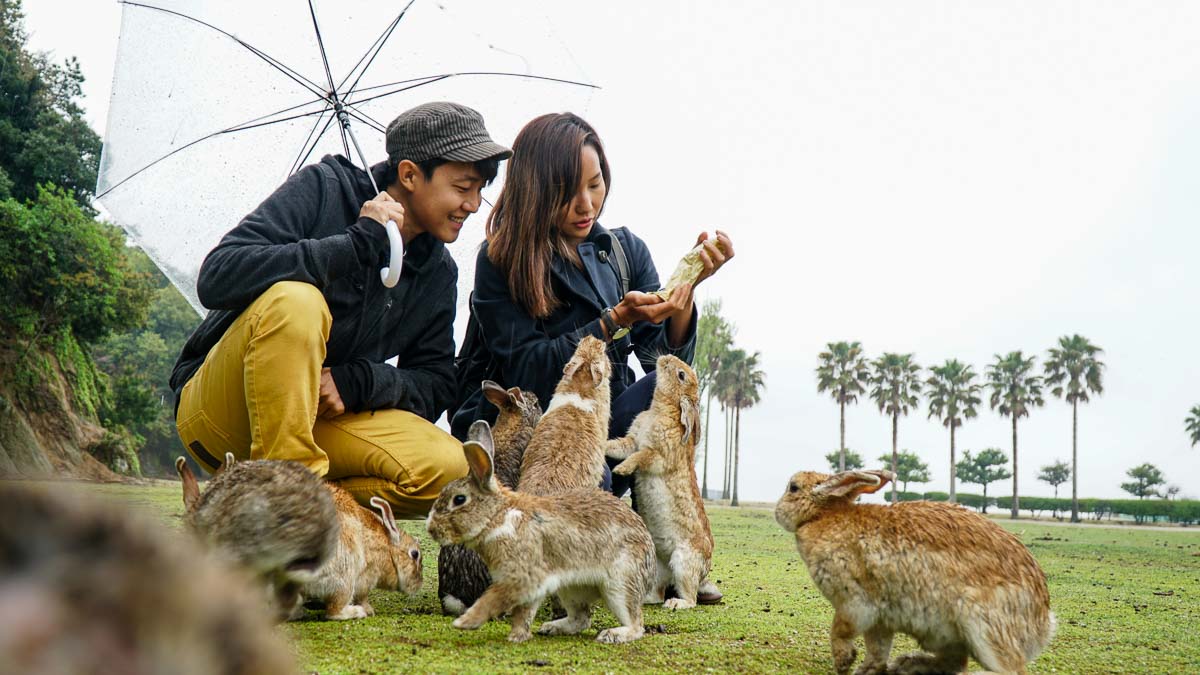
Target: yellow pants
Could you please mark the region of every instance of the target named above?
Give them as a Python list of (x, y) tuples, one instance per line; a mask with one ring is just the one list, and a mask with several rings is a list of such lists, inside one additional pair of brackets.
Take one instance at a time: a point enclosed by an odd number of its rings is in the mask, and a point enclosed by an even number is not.
[(315, 286), (299, 282), (279, 282), (266, 291), (235, 320), (182, 391), (177, 417), (177, 431), (192, 457), (210, 472), (216, 469), (227, 451), (239, 459), (273, 459), (297, 461), (351, 492), (360, 503), (367, 504), (372, 496), (380, 496), (392, 504), (397, 517), (425, 517), (444, 484), (468, 473), (461, 444), (449, 434), (414, 413), (393, 409), (347, 414), (328, 419), (317, 419), (319, 385), (332, 319), (323, 295)]

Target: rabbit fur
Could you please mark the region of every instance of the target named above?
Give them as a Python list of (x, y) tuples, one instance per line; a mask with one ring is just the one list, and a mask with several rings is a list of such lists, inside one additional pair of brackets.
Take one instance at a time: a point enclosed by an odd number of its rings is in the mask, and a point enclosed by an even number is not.
[(573, 356), (564, 367), (563, 375), (545, 412), (536, 426), (524, 454), (518, 490), (524, 493), (545, 495), (578, 488), (599, 486), (604, 474), (604, 451), (608, 437), (611, 409), (610, 377), (611, 367), (603, 341), (589, 335), (580, 341)]
[(542, 624), (538, 633), (545, 635), (577, 634), (590, 627), (593, 602), (601, 597), (622, 626), (601, 630), (595, 639), (603, 643), (624, 643), (643, 637), (642, 600), (656, 573), (653, 542), (643, 522), (623, 501), (594, 487), (544, 496), (511, 491), (496, 482), (491, 457), (492, 441), (486, 421), (476, 421), (463, 448), (470, 474), (445, 485), (426, 522), (429, 533), (441, 544), (461, 543), (478, 552), (492, 574), (493, 582), (475, 604), (453, 622), (454, 628), (475, 629), (502, 613), (511, 612), (510, 641), (520, 642), (530, 638), (530, 625), (545, 595), (556, 592), (568, 616)]
[(225, 463), (209, 482), (207, 489), (201, 493), (194, 475), (182, 456), (176, 460), (176, 467), (183, 481), (184, 521), (186, 526), (217, 553), (244, 567), (265, 582), (280, 619), (288, 618), (300, 602), (299, 586), (315, 578), (317, 571), (332, 555), (337, 545), (339, 524), (332, 496), (319, 478), (299, 463), (273, 460), (234, 461), (232, 453), (227, 453)]
[(275, 630), (273, 618), (253, 591), (254, 580), (242, 570), (214, 560), (191, 539), (116, 501), (78, 493), (66, 494), (61, 485), (46, 490), (0, 481), (0, 601), (0, 673), (175, 673), (179, 675), (267, 675), (297, 672), (290, 648)]
[[(536, 395), (516, 387), (505, 389), (493, 381), (486, 380), (481, 384), (485, 398), (500, 409), (493, 432), (495, 475), (502, 486), (512, 489), (517, 486), (524, 452), (542, 412)], [(438, 594), (444, 613), (457, 616), (461, 614), (481, 596), (491, 582), (487, 568), (474, 551), (460, 545), (440, 546), (438, 558)]]
[[(883, 505), (853, 503), (859, 494), (876, 492), (895, 477), (890, 471), (848, 471), (833, 475), (801, 471), (792, 477), (774, 512), (779, 525), (796, 536), (797, 548), (817, 586), (835, 608), (831, 637), (834, 666), (839, 675), (848, 672), (855, 659), (854, 637), (862, 633), (868, 654), (856, 673), (909, 673), (960, 672), (966, 668), (969, 655), (993, 672), (1020, 673), (1050, 642), (1055, 626), (1044, 573), (1020, 540), (983, 516), (956, 505), (922, 501)], [(887, 663), (895, 632), (911, 634), (925, 652), (905, 655)]]
[[(651, 407), (636, 417), (625, 437), (608, 441), (606, 453), (611, 458), (624, 460), (612, 470), (614, 474), (627, 475), (636, 473), (633, 491), (641, 515), (654, 540), (658, 567), (657, 581), (646, 598), (646, 603), (662, 603), (668, 609), (684, 609), (696, 606), (696, 596), (702, 585), (708, 590), (707, 576), (711, 568), (713, 538), (698, 486), (695, 469), (695, 452), (699, 431), (699, 386), (694, 370), (673, 355), (662, 355), (656, 362), (656, 384)], [(664, 601), (666, 586), (674, 584), (678, 597)]]
[[(361, 506), (349, 492), (331, 483), (326, 483), (338, 512), (339, 528), (338, 544), (331, 558), (319, 568), (315, 578), (304, 583), (299, 591), (304, 601), (315, 600), (324, 602), (326, 619), (341, 620), (364, 618), (375, 613), (367, 598), (369, 591), (378, 588), (403, 592), (410, 596), (419, 591), (422, 583), (421, 553), (416, 539), (397, 527), (390, 504), (381, 498), (373, 496), (370, 501), (377, 512)], [(296, 619), (305, 616), (304, 607), (298, 606), (290, 618)]]

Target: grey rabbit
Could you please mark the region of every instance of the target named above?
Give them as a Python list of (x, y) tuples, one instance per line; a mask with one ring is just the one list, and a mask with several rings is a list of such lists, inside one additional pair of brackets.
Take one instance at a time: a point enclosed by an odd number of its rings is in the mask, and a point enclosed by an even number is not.
[[(542, 414), (542, 410), (535, 394), (514, 387), (507, 389), (492, 381), (486, 380), (481, 384), (484, 397), (500, 409), (493, 432), (495, 447), (495, 474), (501, 485), (511, 489), (516, 487), (519, 478), (524, 451)], [(438, 593), (444, 613), (457, 616), (461, 614), (479, 598), (492, 582), (486, 566), (475, 552), (461, 545), (449, 545), (440, 548), (438, 559)]]
[(218, 554), (243, 567), (265, 583), (280, 620), (287, 619), (301, 602), (299, 587), (315, 578), (320, 567), (332, 556), (338, 541), (339, 520), (332, 496), (321, 480), (300, 463), (274, 460), (253, 460), (234, 463), (232, 454), (227, 454), (225, 463), (209, 482), (207, 489), (201, 493), (194, 475), (182, 457), (176, 459), (176, 467), (182, 479), (186, 526)]

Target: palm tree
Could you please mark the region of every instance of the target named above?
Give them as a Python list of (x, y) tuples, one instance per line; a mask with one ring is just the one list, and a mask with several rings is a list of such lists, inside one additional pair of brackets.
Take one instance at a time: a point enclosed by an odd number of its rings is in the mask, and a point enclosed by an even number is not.
[(1185, 420), (1186, 428), (1190, 436), (1191, 443), (1193, 448), (1200, 440), (1200, 405), (1196, 405), (1189, 410), (1189, 415)]
[(709, 452), (709, 423), (712, 400), (715, 392), (715, 378), (723, 355), (729, 350), (735, 330), (732, 324), (719, 314), (723, 305), (719, 299), (704, 301), (698, 323), (694, 363), (700, 389), (705, 398), (704, 459), (701, 495), (707, 498), (708, 492), (707, 484)]
[[(890, 414), (892, 419), (892, 448), (891, 469), (892, 473), (898, 473), (898, 416), (907, 414), (918, 405), (918, 396), (922, 383), (920, 379), (920, 367), (913, 359), (913, 354), (886, 353), (872, 362), (871, 384), (874, 385), (869, 395), (876, 403), (881, 413)], [(892, 503), (898, 502), (897, 481), (893, 481), (892, 494)]]
[(930, 368), (931, 376), (926, 381), (929, 404), (928, 418), (938, 417), (950, 431), (950, 476), (949, 503), (956, 503), (956, 484), (955, 430), (963, 424), (964, 420), (973, 418), (977, 415), (976, 408), (981, 402), (979, 395), (981, 385), (974, 382), (976, 374), (971, 367), (951, 358), (942, 365)]
[(712, 385), (715, 396), (720, 404), (725, 416), (724, 432), (724, 468), (723, 472), (722, 499), (729, 499), (732, 485), (734, 425), (734, 409), (733, 402), (735, 386), (734, 374), (741, 360), (746, 358), (744, 350), (730, 348), (721, 354)]
[(1045, 380), (1054, 396), (1066, 399), (1072, 406), (1073, 418), (1072, 441), (1072, 509), (1071, 522), (1079, 522), (1077, 482), (1078, 475), (1077, 450), (1078, 404), (1089, 402), (1089, 393), (1103, 394), (1102, 374), (1105, 364), (1097, 358), (1104, 351), (1092, 344), (1086, 338), (1077, 335), (1059, 337), (1059, 347), (1049, 349), (1049, 356), (1044, 366)]
[(731, 351), (734, 363), (727, 369), (730, 385), (729, 390), (730, 402), (735, 413), (734, 430), (734, 450), (731, 506), (738, 506), (738, 482), (737, 477), (740, 455), (740, 413), (742, 409), (750, 407), (759, 402), (761, 390), (765, 388), (765, 374), (757, 368), (761, 356), (759, 352), (747, 356), (743, 350), (736, 349)]
[(1019, 515), (1018, 476), (1018, 418), (1029, 415), (1030, 408), (1044, 406), (1042, 394), (1042, 378), (1030, 373), (1034, 369), (1035, 357), (1024, 358), (1021, 351), (1014, 351), (1003, 357), (995, 355), (996, 362), (987, 367), (986, 373), (991, 390), (990, 407), (998, 411), (1001, 416), (1012, 417), (1012, 485), (1013, 493), (1010, 518), (1017, 519)]
[[(869, 382), (870, 375), (860, 342), (847, 342), (827, 343), (828, 351), (819, 353), (819, 365), (816, 371), (818, 379), (817, 392), (828, 392), (840, 406), (840, 437), (839, 448), (844, 454), (845, 444), (845, 406), (849, 403), (856, 403), (858, 394), (865, 392), (864, 384)], [(844, 459), (840, 463), (839, 471), (845, 471)]]

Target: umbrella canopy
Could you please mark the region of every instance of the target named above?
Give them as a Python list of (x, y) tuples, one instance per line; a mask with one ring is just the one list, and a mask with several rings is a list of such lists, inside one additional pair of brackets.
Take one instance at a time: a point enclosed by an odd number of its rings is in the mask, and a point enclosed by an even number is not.
[[(368, 164), (385, 160), (383, 129), (400, 111), (429, 100), (452, 100), (480, 110), (494, 139), (509, 145), (520, 127), (534, 116), (551, 111), (585, 109), (594, 90), (570, 50), (545, 18), (524, 10), (523, 3), (415, 0), (392, 4), (375, 0), (247, 3), (242, 0), (153, 0), (125, 3), (97, 195), (109, 215), (143, 248), (200, 313), (196, 284), (200, 263), (222, 236), (298, 168), (331, 153), (344, 154), (361, 167), (362, 161), (335, 116), (335, 100), (346, 104), (344, 109)], [(476, 245), (482, 238), (487, 205), (469, 221), (459, 241), (450, 248), (460, 267), (460, 311), (473, 276)]]

